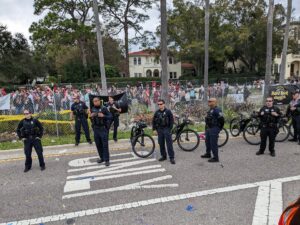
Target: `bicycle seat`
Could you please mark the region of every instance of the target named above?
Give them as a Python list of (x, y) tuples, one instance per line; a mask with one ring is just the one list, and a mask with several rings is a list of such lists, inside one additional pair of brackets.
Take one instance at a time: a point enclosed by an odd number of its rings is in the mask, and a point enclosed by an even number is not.
[(138, 121), (137, 123), (137, 127), (142, 128), (146, 128), (147, 126), (147, 124), (143, 121)]

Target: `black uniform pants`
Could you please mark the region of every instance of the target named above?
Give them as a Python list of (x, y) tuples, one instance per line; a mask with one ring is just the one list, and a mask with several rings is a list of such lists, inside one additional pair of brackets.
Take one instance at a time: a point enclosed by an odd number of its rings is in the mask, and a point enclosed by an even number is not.
[(113, 139), (117, 139), (117, 135), (119, 124), (119, 116), (114, 116), (112, 120), (111, 119), (110, 127), (111, 127), (113, 123), (114, 128), (113, 126)]
[(158, 137), (158, 142), (160, 146), (160, 152), (162, 157), (166, 158), (167, 156), (166, 147), (165, 149), (165, 144), (167, 145), (167, 149), (168, 153), (170, 159), (174, 159), (175, 155), (173, 148), (173, 145), (172, 136), (170, 128), (159, 128), (157, 129)]
[(26, 159), (25, 163), (25, 167), (30, 169), (32, 165), (32, 148), (34, 147), (38, 157), (40, 167), (46, 166), (45, 165), (43, 154), (43, 150), (42, 146), (41, 141), (40, 139), (37, 139), (34, 137), (31, 138), (27, 138), (24, 142), (24, 151)]
[(100, 158), (101, 159), (105, 161), (109, 161), (109, 152), (108, 137), (108, 133), (109, 135), (108, 129), (107, 129), (103, 126), (101, 127), (95, 127), (93, 128), (94, 132), (94, 138), (99, 156)]
[(275, 148), (275, 139), (278, 132), (278, 129), (275, 127), (263, 127), (262, 126), (260, 135), (261, 137), (260, 152), (264, 152), (266, 148), (267, 142), (267, 138), (269, 138), (269, 150), (270, 152), (274, 152), (275, 151), (274, 146)]
[(293, 137), (294, 139), (299, 141), (300, 143), (300, 115), (292, 117), (292, 124), (294, 131), (294, 137)]
[(81, 127), (82, 125), (85, 135), (86, 139), (88, 142), (91, 141), (89, 129), (87, 120), (85, 116), (78, 116), (80, 117), (76, 117), (75, 124), (75, 128), (76, 134), (75, 139), (76, 143), (79, 143), (80, 141), (81, 131)]

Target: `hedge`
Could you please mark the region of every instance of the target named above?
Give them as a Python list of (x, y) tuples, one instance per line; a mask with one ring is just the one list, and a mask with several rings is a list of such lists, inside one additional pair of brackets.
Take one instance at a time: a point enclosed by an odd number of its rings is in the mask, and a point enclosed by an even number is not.
[[(52, 135), (56, 135), (57, 133), (56, 123), (57, 124), (59, 135), (73, 134), (74, 133), (74, 122), (70, 121), (56, 121), (58, 122), (51, 120), (39, 120), (42, 124), (44, 129), (44, 133), (47, 134)], [(20, 121), (19, 119), (2, 119), (4, 120), (0, 120), (0, 133), (2, 133), (6, 132), (11, 133), (16, 132), (17, 127)]]

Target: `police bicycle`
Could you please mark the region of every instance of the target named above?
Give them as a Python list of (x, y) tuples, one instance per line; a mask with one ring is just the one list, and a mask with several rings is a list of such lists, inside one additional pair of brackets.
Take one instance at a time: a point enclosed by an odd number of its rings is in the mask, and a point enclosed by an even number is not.
[(173, 128), (171, 132), (172, 132), (172, 141), (175, 142), (177, 141), (178, 146), (184, 151), (192, 151), (196, 149), (199, 145), (200, 141), (200, 138), (197, 132), (189, 128), (188, 127), (189, 124), (191, 124), (191, 120), (188, 119), (185, 115), (181, 123), (180, 122), (180, 117), (178, 116), (176, 116), (177, 122)]
[[(252, 117), (256, 117), (257, 119), (249, 123), (245, 128), (243, 132), (243, 137), (248, 144), (252, 145), (259, 145), (261, 142), (260, 132), (261, 128), (260, 120), (258, 118), (258, 113), (253, 112)], [(287, 126), (287, 121), (286, 117), (282, 116), (279, 119), (277, 126), (278, 132), (275, 141), (278, 142), (283, 142), (287, 140), (290, 134), (290, 129), (288, 125)]]
[(235, 118), (230, 121), (230, 125), (229, 130), (232, 136), (235, 137), (239, 136), (245, 129), (249, 123), (254, 124), (257, 122), (259, 122), (257, 116), (255, 116), (255, 112), (252, 113), (250, 117), (246, 118), (242, 113), (239, 113), (239, 118)]
[(143, 121), (137, 121), (135, 125), (132, 127), (131, 132), (130, 140), (132, 145), (132, 149), (135, 155), (142, 158), (146, 158), (152, 155), (155, 149), (155, 143), (153, 139), (150, 135), (144, 133), (144, 128), (148, 127), (147, 126), (147, 124)]

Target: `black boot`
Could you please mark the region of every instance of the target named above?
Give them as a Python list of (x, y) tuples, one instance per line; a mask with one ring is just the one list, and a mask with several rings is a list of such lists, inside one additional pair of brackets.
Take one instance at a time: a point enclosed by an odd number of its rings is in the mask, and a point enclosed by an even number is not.
[(157, 161), (164, 161), (168, 159), (166, 157), (162, 157)]
[(31, 168), (26, 167), (25, 166), (24, 173), (28, 172)]
[(211, 158), (211, 154), (206, 153), (203, 155), (201, 155), (201, 158)]
[(219, 162), (219, 159), (215, 158), (212, 158), (207, 161), (211, 163)]
[(261, 155), (265, 153), (259, 150), (260, 151), (256, 152), (256, 155)]

